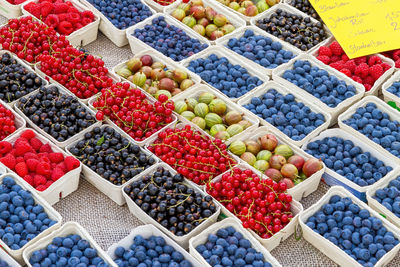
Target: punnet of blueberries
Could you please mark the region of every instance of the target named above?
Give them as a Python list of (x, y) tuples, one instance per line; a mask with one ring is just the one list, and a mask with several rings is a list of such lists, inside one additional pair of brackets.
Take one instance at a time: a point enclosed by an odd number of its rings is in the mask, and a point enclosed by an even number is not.
[(348, 119), (343, 122), (348, 125), (360, 133), (366, 136), (374, 142), (380, 145), (385, 149), (397, 157), (400, 157), (400, 120), (391, 120), (389, 114), (383, 111), (374, 103), (367, 103), (365, 106), (357, 108), (356, 112)]
[(209, 234), (206, 243), (197, 246), (196, 249), (207, 262), (212, 266), (221, 266), (250, 267), (269, 267), (273, 265), (266, 261), (263, 254), (254, 249), (250, 241), (244, 237), (241, 233), (231, 226), (219, 230), (214, 234)]
[(84, 134), (84, 139), (77, 142), (74, 146), (70, 148), (70, 152), (84, 164), (88, 166), (92, 170), (108, 181), (115, 185), (121, 185), (142, 172), (142, 171), (155, 164), (155, 159), (152, 157), (145, 154), (142, 148), (130, 142), (119, 133), (109, 126), (104, 127), (96, 127), (90, 132)]
[(261, 19), (256, 22), (256, 26), (286, 42), (304, 51), (310, 50), (312, 48), (328, 37), (326, 32), (321, 22), (313, 22), (310, 17), (305, 17), (280, 9), (278, 9), (268, 17)]
[(8, 53), (4, 53), (0, 59), (0, 99), (8, 103), (12, 102), (20, 98), (25, 95), (30, 93), (44, 85), (45, 82), (39, 77), (36, 73), (28, 71), (28, 69), (17, 62), (18, 61)]
[(389, 92), (397, 96), (398, 97), (400, 97), (400, 81), (396, 81), (398, 82), (394, 82), (387, 90)]
[(247, 109), (277, 128), (293, 140), (298, 141), (303, 139), (314, 130), (325, 123), (326, 120), (323, 114), (314, 112), (302, 102), (297, 102), (294, 95), (290, 94), (283, 95), (275, 89), (269, 89), (265, 94), (259, 97), (253, 97), (250, 102), (243, 106)]
[(318, 14), (313, 7), (309, 1), (310, 0), (291, 0), (290, 2), (289, 0), (289, 5), (290, 5), (301, 11), (318, 20), (322, 22), (322, 21)]
[(144, 28), (136, 29), (132, 35), (143, 42), (165, 55), (176, 61), (180, 61), (201, 51), (208, 47), (208, 45), (200, 43), (200, 41), (191, 37), (181, 29), (173, 25), (167, 23), (164, 16), (160, 15), (152, 20), (152, 24), (145, 25)]
[(356, 145), (350, 140), (346, 140), (339, 137), (325, 137), (325, 138), (311, 142), (307, 146), (306, 152), (317, 158), (320, 158), (325, 163), (327, 167), (333, 170), (344, 177), (360, 186), (365, 186), (372, 185), (383, 177), (394, 168), (390, 166), (386, 166), (384, 162), (371, 155), (370, 152), (363, 151), (363, 149)]
[(190, 61), (188, 69), (197, 74), (205, 81), (226, 95), (231, 98), (238, 98), (264, 83), (258, 77), (250, 75), (245, 68), (238, 64), (234, 65), (225, 57), (220, 57), (213, 53), (205, 58), (200, 58)]
[(140, 179), (133, 182), (125, 187), (124, 191), (135, 203), (139, 207), (152, 218), (177, 236), (183, 236), (189, 233), (207, 219), (217, 212), (217, 207), (210, 195), (204, 196), (197, 190), (185, 184), (183, 176), (179, 174), (173, 175), (163, 167), (158, 167), (153, 174), (146, 175)]
[(145, 238), (141, 235), (134, 236), (133, 242), (127, 250), (121, 246), (117, 247), (114, 252), (115, 257), (114, 261), (119, 267), (134, 266), (142, 267), (149, 266), (188, 267), (194, 266), (189, 261), (184, 258), (183, 254), (175, 250), (172, 246), (167, 244), (164, 238), (160, 236), (150, 236), (149, 238)]
[(363, 266), (374, 266), (381, 257), (398, 245), (399, 241), (383, 224), (381, 219), (376, 217), (372, 216), (368, 210), (361, 208), (348, 197), (341, 197), (337, 195), (333, 195), (327, 204), (324, 204), (320, 210), (308, 218), (306, 225), (338, 247)]
[(294, 84), (317, 98), (330, 107), (334, 108), (342, 102), (347, 99), (354, 96), (356, 93), (356, 88), (352, 85), (347, 85), (345, 81), (341, 80), (316, 66), (312, 66), (310, 62), (306, 60), (298, 60), (294, 62), (292, 69), (286, 70), (282, 75), (283, 78)]
[(1, 259), (0, 260), (0, 267), (9, 267), (10, 266), (5, 260)]
[(36, 93), (27, 97), (21, 98), (18, 103), (18, 108), (34, 123), (59, 142), (64, 142), (78, 133), (83, 131), (96, 122), (94, 115), (90, 114), (87, 108), (78, 102), (76, 97), (58, 92), (60, 90), (55, 86), (51, 86), (47, 88), (42, 88)]
[(282, 64), (286, 63), (295, 56), (292, 51), (285, 50), (280, 42), (274, 41), (270, 38), (265, 36), (260, 35), (256, 35), (253, 30), (247, 29), (244, 33), (242, 37), (238, 38), (231, 38), (228, 42), (226, 46), (238, 54), (243, 56), (256, 63), (264, 67), (269, 69), (273, 69), (277, 67)]
[(396, 216), (400, 218), (400, 176), (396, 177), (398, 178), (391, 180), (387, 186), (383, 188), (377, 189), (374, 196), (372, 197), (375, 199), (390, 211), (394, 213)]
[(96, 249), (92, 248), (88, 240), (84, 239), (79, 234), (71, 234), (64, 237), (55, 237), (47, 247), (33, 252), (29, 259), (30, 264), (34, 267), (53, 266), (73, 266), (82, 267), (87, 266), (108, 267), (109, 265), (100, 257), (99, 257)]
[(57, 222), (49, 218), (42, 205), (36, 203), (30, 191), (25, 190), (15, 182), (14, 178), (7, 176), (5, 176), (0, 186), (0, 236), (2, 241), (13, 250), (19, 250), (35, 237), (56, 223)]
[(88, 0), (88, 2), (94, 6), (98, 10), (117, 28), (121, 30), (125, 29), (140, 22), (144, 20), (152, 15), (150, 8), (140, 0)]

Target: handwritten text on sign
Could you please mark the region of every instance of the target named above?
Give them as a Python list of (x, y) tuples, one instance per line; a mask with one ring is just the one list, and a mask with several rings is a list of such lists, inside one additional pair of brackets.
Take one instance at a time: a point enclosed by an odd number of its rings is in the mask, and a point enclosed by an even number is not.
[(353, 58), (381, 52), (400, 48), (400, 0), (309, 0), (310, 2), (341, 45), (349, 57)]

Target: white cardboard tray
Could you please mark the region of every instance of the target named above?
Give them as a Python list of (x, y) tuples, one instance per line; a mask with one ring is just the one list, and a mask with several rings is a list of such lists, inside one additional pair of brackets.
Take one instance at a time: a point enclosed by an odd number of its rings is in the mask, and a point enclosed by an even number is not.
[(396, 71), (382, 86), (382, 92), (384, 97), (384, 101), (386, 102), (391, 101), (395, 102), (398, 105), (396, 106), (400, 106), (400, 97), (395, 95), (387, 90), (391, 87), (394, 82), (399, 82), (400, 80), (400, 71)]
[[(14, 5), (8, 2), (6, 1), (8, 0), (0, 0), (0, 15), (1, 15), (7, 18), (7, 19), (16, 18), (22, 15), (21, 4), (17, 5)], [(29, 2), (29, 1), (30, 0), (26, 1)]]
[(100, 247), (96, 242), (83, 227), (79, 224), (75, 222), (66, 222), (61, 228), (54, 231), (48, 235), (36, 240), (36, 242), (27, 247), (23, 252), (23, 259), (25, 263), (28, 267), (33, 267), (29, 262), (30, 257), (33, 252), (47, 247), (52, 241), (56, 237), (63, 237), (67, 236), (71, 234), (76, 234), (80, 235), (82, 239), (86, 239), (90, 244), (90, 246), (96, 250), (99, 257), (100, 257), (108, 264), (113, 267), (118, 267), (112, 260)]
[[(386, 176), (382, 177), (379, 181), (372, 185), (362, 187), (343, 176), (337, 173), (333, 170), (327, 167), (326, 166), (325, 172), (322, 176), (327, 184), (331, 186), (338, 185), (343, 186), (347, 190), (357, 197), (364, 201), (366, 200), (366, 192), (376, 184), (390, 176), (394, 173), (400, 171), (397, 162), (390, 158), (384, 156), (376, 149), (368, 144), (363, 142), (355, 136), (349, 134), (342, 129), (338, 128), (333, 128), (322, 132), (316, 137), (310, 140), (302, 146), (304, 152), (307, 148), (308, 144), (317, 140), (321, 140), (327, 137), (338, 137), (343, 139), (352, 141), (354, 145), (360, 147), (363, 152), (370, 152), (372, 156), (376, 157), (378, 160), (382, 160), (386, 166), (390, 166), (394, 169), (389, 172)], [(304, 153), (308, 155), (307, 151)]]
[[(95, 187), (116, 203), (121, 206), (125, 203), (125, 199), (122, 194), (122, 188), (126, 183), (119, 186), (113, 184), (98, 174), (89, 167), (81, 162), (82, 168), (82, 173), (87, 181), (91, 183)], [(65, 148), (66, 152), (72, 156), (75, 156), (69, 150), (76, 145), (80, 140), (83, 140), (83, 134), (79, 134), (79, 139), (70, 144)], [(158, 164), (159, 159), (147, 150), (141, 148), (142, 152), (144, 152), (147, 156), (155, 159), (155, 164)], [(111, 125), (103, 124), (101, 128), (111, 127), (115, 130)], [(136, 176), (131, 178), (132, 179), (136, 178)], [(138, 177), (141, 173), (137, 175)]]
[(0, 249), (0, 259), (4, 261), (11, 267), (21, 267), (21, 265), (17, 262), (6, 252), (2, 249)]
[(108, 256), (115, 261), (115, 255), (114, 253), (117, 247), (122, 247), (127, 250), (133, 244), (133, 240), (136, 236), (140, 235), (144, 238), (149, 238), (152, 236), (160, 236), (164, 239), (167, 244), (173, 247), (176, 251), (181, 253), (187, 261), (188, 261), (195, 267), (201, 267), (202, 265), (190, 254), (174, 241), (168, 236), (161, 231), (152, 224), (145, 224), (147, 225), (142, 225), (135, 228), (130, 232), (130, 234), (118, 242), (111, 245), (107, 251)]
[(292, 139), (277, 128), (262, 118), (260, 118), (261, 125), (268, 126), (269, 130), (284, 140), (284, 141), (299, 147), (306, 142), (312, 138), (316, 136), (322, 131), (328, 128), (330, 124), (331, 119), (331, 115), (324, 110), (313, 103), (307, 101), (307, 99), (296, 91), (286, 87), (274, 81), (270, 81), (265, 84), (256, 90), (250, 95), (248, 95), (238, 101), (238, 104), (243, 107), (245, 105), (251, 102), (252, 97), (259, 97), (264, 95), (268, 90), (272, 89), (276, 90), (283, 95), (286, 95), (290, 93), (294, 95), (296, 101), (304, 103), (307, 106), (314, 112), (323, 114), (325, 118), (325, 122), (321, 125), (315, 129), (309, 134), (301, 140), (296, 141)]
[[(328, 192), (316, 203), (302, 213), (299, 218), (299, 222), (303, 232), (303, 236), (306, 240), (331, 259), (339, 265), (349, 267), (351, 266), (358, 267), (362, 266), (340, 248), (314, 231), (309, 227), (306, 224), (307, 219), (321, 209), (324, 204), (329, 203), (330, 197), (334, 195), (338, 195), (341, 197), (350, 197), (354, 204), (358, 205), (360, 208), (368, 210), (372, 216), (376, 217), (382, 220), (383, 224), (387, 229), (388, 231), (392, 232), (397, 239), (400, 239), (399, 231), (396, 227), (373, 210), (363, 202), (341, 187), (335, 186), (330, 188)], [(392, 250), (387, 253), (374, 265), (375, 267), (386, 266), (396, 255), (400, 248), (400, 244), (397, 244)]]
[(57, 222), (57, 223), (42, 232), (30, 241), (24, 246), (18, 250), (13, 250), (10, 248), (0, 239), (0, 247), (4, 249), (10, 256), (23, 265), (23, 258), (22, 256), (27, 247), (44, 237), (48, 235), (60, 227), (62, 222), (62, 218), (60, 214), (44, 199), (27, 185), (27, 183), (25, 182), (14, 173), (8, 173), (0, 176), (0, 184), (5, 177), (11, 177), (15, 180), (16, 184), (20, 185), (24, 190), (30, 191), (35, 201), (35, 204), (39, 204), (43, 206), (45, 212), (49, 218)]
[[(161, 225), (140, 208), (124, 191), (125, 187), (137, 180), (139, 180), (146, 175), (154, 173), (158, 167), (162, 167), (167, 170), (174, 176), (177, 172), (173, 169), (167, 164), (162, 162), (163, 163), (156, 164), (146, 170), (136, 177), (132, 179), (122, 187), (122, 193), (127, 203), (130, 212), (133, 214), (141, 221), (145, 224), (152, 224), (158, 228), (185, 249), (187, 249), (189, 245), (189, 239), (205, 230), (212, 224), (217, 221), (220, 211), (220, 205), (215, 201), (214, 201), (217, 208), (216, 212), (212, 216), (205, 220), (199, 225), (186, 235), (182, 236), (177, 236)], [(190, 187), (199, 192), (204, 196), (208, 195), (202, 191), (196, 186), (192, 182), (185, 179), (184, 184)]]
[(277, 260), (271, 255), (269, 251), (258, 242), (249, 232), (245, 231), (241, 225), (234, 218), (228, 218), (212, 225), (201, 233), (201, 234), (194, 237), (190, 239), (189, 244), (189, 251), (194, 258), (198, 260), (202, 266), (212, 267), (207, 262), (200, 254), (196, 249), (196, 247), (207, 242), (208, 234), (216, 234), (219, 229), (223, 229), (231, 226), (238, 232), (242, 234), (245, 239), (249, 240), (253, 247), (257, 252), (261, 252), (264, 256), (264, 260), (270, 264), (275, 267), (279, 267), (281, 266)]

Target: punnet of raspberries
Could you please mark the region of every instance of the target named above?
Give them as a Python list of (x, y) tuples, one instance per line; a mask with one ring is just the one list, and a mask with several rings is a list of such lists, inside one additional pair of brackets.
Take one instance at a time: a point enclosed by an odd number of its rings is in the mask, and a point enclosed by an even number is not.
[(8, 136), (16, 131), (15, 121), (15, 117), (13, 113), (10, 109), (8, 109), (2, 105), (0, 102), (0, 140), (2, 140)]
[(375, 83), (387, 70), (391, 68), (391, 65), (382, 61), (380, 57), (376, 55), (365, 56), (353, 59), (349, 59), (340, 45), (337, 41), (333, 41), (329, 46), (321, 46), (318, 52), (317, 59), (330, 66), (338, 70), (354, 80), (355, 81), (364, 85), (366, 91), (368, 91), (373, 87)]
[(173, 117), (172, 113), (174, 109), (174, 103), (168, 99), (166, 95), (162, 94), (158, 97), (158, 101), (151, 103), (144, 93), (140, 89), (132, 88), (129, 83), (117, 83), (108, 88), (103, 90), (100, 96), (93, 103), (93, 105), (97, 110), (96, 116), (97, 120), (102, 120), (107, 117), (136, 141), (142, 141), (149, 137), (173, 121)]
[(55, 152), (52, 149), (49, 143), (44, 144), (43, 142), (38, 139), (34, 131), (28, 129), (23, 132), (13, 144), (7, 141), (0, 141), (0, 162), (16, 173), (37, 190), (40, 191), (44, 191), (55, 182), (69, 172), (79, 167), (80, 163), (77, 159), (71, 156), (65, 157), (63, 153)]
[(40, 0), (37, 2), (32, 2), (26, 5), (24, 9), (37, 18), (41, 20), (49, 26), (53, 27), (59, 33), (65, 35), (69, 35), (75, 31), (91, 23), (95, 20), (94, 15), (91, 11), (87, 10), (80, 12), (70, 1), (60, 0)]
[(228, 153), (226, 144), (223, 143), (221, 139), (212, 140), (210, 137), (206, 136), (195, 130), (189, 125), (186, 125), (182, 128), (167, 129), (158, 134), (158, 138), (151, 144), (149, 145), (148, 149), (162, 160), (168, 164), (185, 177), (197, 184), (203, 185), (232, 167), (237, 164), (234, 160)]
[(394, 62), (395, 60), (395, 66), (396, 68), (400, 68), (400, 49), (395, 49), (397, 50), (394, 50), (382, 53), (385, 56), (392, 59)]
[(206, 191), (218, 201), (222, 204), (232, 213), (241, 220), (244, 228), (250, 229), (257, 233), (262, 238), (269, 238), (284, 228), (290, 222), (293, 217), (291, 209), (292, 196), (286, 193), (287, 185), (283, 182), (278, 183), (269, 178), (261, 178), (249, 169), (243, 169), (236, 167), (229, 172), (224, 173), (220, 180), (209, 183), (206, 187)]

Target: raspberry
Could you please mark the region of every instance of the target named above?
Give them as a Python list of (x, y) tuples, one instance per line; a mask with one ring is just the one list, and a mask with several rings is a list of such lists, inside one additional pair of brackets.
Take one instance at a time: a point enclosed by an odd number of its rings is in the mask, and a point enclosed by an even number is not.
[(79, 13), (69, 13), (68, 16), (68, 21), (72, 23), (73, 24), (78, 23), (81, 19), (81, 17)]
[(17, 142), (14, 144), (15, 154), (16, 156), (23, 155), (28, 152), (32, 151), (32, 147), (30, 145), (27, 141), (20, 141), (22, 142)]
[(67, 169), (64, 162), (61, 162), (57, 164), (56, 168), (60, 168), (65, 174), (67, 171)]
[(363, 81), (359, 76), (353, 75), (351, 78), (355, 81), (362, 84), (363, 82)]
[(318, 55), (321, 56), (325, 56), (330, 57), (332, 56), (332, 52), (330, 48), (326, 46), (322, 46), (319, 48)]
[(24, 7), (26, 11), (27, 11), (35, 17), (38, 18), (40, 18), (41, 14), (40, 7), (39, 5), (33, 2), (32, 2), (28, 4)]
[(74, 29), (73, 30), (73, 25), (68, 21), (61, 21), (57, 27), (57, 31), (58, 30), (60, 34), (67, 35), (71, 34), (72, 33)]
[(27, 161), (29, 159), (39, 159), (38, 155), (36, 153), (30, 152), (28, 152), (24, 154), (24, 160)]
[(392, 55), (393, 60), (398, 61), (396, 60), (400, 59), (400, 49), (396, 50), (395, 50)]
[(370, 57), (369, 57), (368, 61), (368, 65), (371, 66), (375, 65), (376, 64), (381, 64), (382, 62), (381, 58), (379, 56), (375, 55), (374, 55)]
[(70, 6), (65, 3), (61, 2), (62, 3), (54, 3), (53, 7), (53, 11), (55, 14), (59, 14), (68, 12), (69, 7)]
[(48, 157), (52, 163), (58, 163), (63, 161), (64, 159), (64, 155), (61, 153), (50, 153), (48, 156)]
[(46, 188), (46, 189), (52, 185), (53, 183), (53, 181), (51, 180), (47, 180), (46, 184), (44, 185)]
[(77, 23), (74, 25), (76, 30), (80, 29), (81, 28), (85, 26), (80, 23)]
[(39, 161), (40, 160), (36, 159), (31, 158), (31, 159), (26, 160), (26, 164), (29, 171), (34, 172), (36, 171), (37, 166), (39, 162)]
[(18, 157), (16, 157), (16, 164), (20, 163), (21, 162), (25, 162), (24, 157), (20, 156)]
[(20, 177), (24, 177), (28, 174), (28, 170), (27, 166), (25, 162), (20, 162), (15, 165), (15, 171)]
[(354, 73), (359, 76), (362, 77), (362, 78), (367, 76), (369, 72), (369, 68), (367, 64), (366, 63), (362, 63), (360, 64), (355, 68), (355, 72)]
[(41, 161), (37, 164), (36, 169), (36, 173), (46, 176), (49, 176), (51, 173), (51, 167), (49, 163), (44, 161)]
[(331, 43), (329, 47), (333, 55), (341, 56), (344, 52), (342, 48), (338, 42), (336, 41), (335, 41)]
[(350, 69), (344, 68), (339, 71), (343, 73), (347, 76), (350, 77), (352, 76), (352, 74), (350, 70), (348, 70)]
[(16, 164), (16, 160), (15, 157), (11, 154), (10, 153), (8, 154), (4, 157), (0, 158), (0, 162), (4, 164), (6, 166), (11, 169), (15, 169), (14, 168)]
[(63, 170), (59, 168), (55, 168), (52, 173), (51, 178), (54, 181), (56, 181), (64, 175), (64, 171)]
[(75, 7), (71, 6), (70, 8), (69, 6), (67, 13), (79, 13), (79, 12)]
[(68, 13), (64, 13), (56, 15), (58, 16), (59, 21), (66, 21), (68, 18)]
[(340, 71), (342, 69), (345, 67), (343, 63), (344, 62), (338, 61), (330, 64), (329, 63), (329, 67), (330, 65), (331, 67), (336, 69)]
[(33, 149), (37, 152), (38, 152), (43, 145), (43, 144), (40, 140), (36, 138), (33, 138), (29, 141)]
[(370, 91), (372, 87), (370, 84), (363, 84), (365, 88), (366, 91)]
[(345, 54), (344, 53), (341, 57), (341, 60), (344, 62), (346, 62), (350, 60), (348, 56)]
[(25, 181), (31, 185), (35, 184), (34, 183), (34, 180), (32, 176), (30, 175), (25, 175), (23, 178)]
[(46, 190), (48, 188), (44, 185), (38, 185), (35, 189), (41, 192)]
[(0, 152), (1, 154), (5, 154), (12, 150), (12, 144), (6, 141), (0, 141)]
[(356, 64), (359, 65), (362, 63), (366, 63), (367, 61), (367, 57), (363, 56), (364, 57), (359, 57), (354, 59)]
[(20, 137), (24, 138), (28, 140), (29, 140), (35, 137), (36, 136), (35, 132), (29, 129), (26, 130), (22, 133), (21, 133)]
[(384, 71), (381, 65), (374, 65), (369, 68), (369, 73), (372, 77), (374, 80), (374, 81), (378, 79), (379, 79), (379, 77), (383, 75)]
[(324, 63), (324, 64), (329, 65), (330, 61), (330, 58), (328, 56), (322, 55), (320, 55), (316, 58), (319, 60)]
[(389, 70), (392, 66), (390, 64), (386, 63), (382, 63), (381, 65), (385, 73), (388, 69)]
[(80, 162), (75, 158), (71, 156), (67, 156), (64, 161), (65, 165), (67, 169), (67, 171), (70, 171), (79, 167), (80, 166)]
[(334, 55), (330, 58), (331, 62), (336, 62), (341, 60), (341, 57), (339, 56)]
[(44, 2), (40, 3), (40, 8), (41, 16), (42, 18), (46, 18), (50, 13), (51, 15), (51, 13), (53, 9), (53, 4), (49, 2)]
[(59, 19), (57, 15), (51, 14), (49, 15), (48, 15), (44, 22), (49, 26), (55, 28), (57, 27), (59, 23)]
[(53, 151), (50, 145), (48, 144), (49, 143), (45, 144), (41, 146), (39, 151), (42, 153), (46, 152), (48, 153), (52, 153)]
[(91, 19), (87, 18), (84, 18), (80, 21), (83, 23), (81, 24), (85, 26), (93, 22)]
[(39, 160), (45, 162), (49, 163), (50, 165), (51, 163), (51, 162), (49, 158), (48, 157), (48, 153), (40, 153), (39, 156)]
[(363, 79), (363, 84), (368, 84), (373, 86), (376, 80), (377, 79), (375, 79), (371, 76), (370, 75), (366, 77)]
[(88, 10), (86, 10), (82, 12), (81, 15), (83, 18), (87, 18), (91, 20), (92, 21), (94, 21), (95, 20), (93, 12)]
[(395, 61), (395, 66), (396, 68), (400, 68), (400, 59), (399, 59)]
[(354, 60), (348, 60), (344, 65), (345, 68), (350, 70), (353, 74), (354, 73), (356, 66), (356, 64)]

